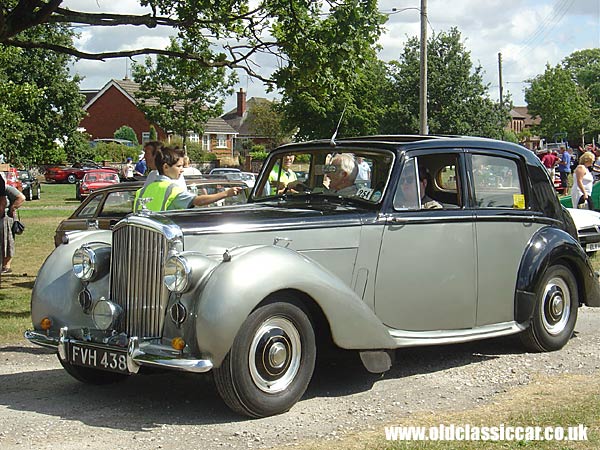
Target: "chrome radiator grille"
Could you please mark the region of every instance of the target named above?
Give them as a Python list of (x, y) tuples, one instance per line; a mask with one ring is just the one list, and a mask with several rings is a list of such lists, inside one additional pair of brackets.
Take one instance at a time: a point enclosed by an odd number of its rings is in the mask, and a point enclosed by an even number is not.
[(124, 318), (119, 331), (125, 331), (129, 336), (148, 337), (160, 337), (162, 330), (168, 298), (168, 292), (163, 283), (164, 267), (167, 251), (167, 241), (164, 235), (158, 231), (139, 226), (129, 224), (115, 230), (113, 234), (113, 244), (111, 262), (111, 275), (110, 290), (111, 300), (121, 306), (124, 312)]

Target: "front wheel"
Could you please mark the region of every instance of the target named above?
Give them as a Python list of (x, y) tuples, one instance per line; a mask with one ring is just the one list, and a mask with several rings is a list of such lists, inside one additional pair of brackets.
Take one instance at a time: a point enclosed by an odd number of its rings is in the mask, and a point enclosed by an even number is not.
[(299, 307), (290, 303), (276, 302), (259, 308), (249, 315), (241, 327), (229, 352), (220, 366), (214, 370), (214, 377), (217, 390), (227, 405), (236, 412), (253, 417), (264, 417), (281, 413), (290, 409), (303, 395), (311, 379), (315, 365), (316, 353), (315, 335), (311, 322), (304, 311)]
[(41, 199), (41, 188), (39, 185), (36, 190), (36, 195), (35, 193), (34, 199), (39, 200)]
[(32, 199), (32, 192), (31, 187), (24, 191), (23, 193), (25, 197), (26, 201), (31, 201)]
[(124, 380), (128, 378), (128, 375), (99, 370), (75, 365), (58, 358), (61, 364), (67, 373), (77, 380), (86, 384), (101, 385), (113, 384)]
[(552, 351), (560, 349), (566, 344), (572, 335), (577, 318), (579, 304), (577, 286), (576, 281), (571, 271), (563, 265), (550, 266), (544, 275), (538, 289), (536, 303), (533, 316), (529, 328), (520, 334), (522, 342), (530, 351)]
[(68, 183), (71, 184), (75, 184), (77, 181), (77, 177), (73, 174), (69, 174), (67, 178)]

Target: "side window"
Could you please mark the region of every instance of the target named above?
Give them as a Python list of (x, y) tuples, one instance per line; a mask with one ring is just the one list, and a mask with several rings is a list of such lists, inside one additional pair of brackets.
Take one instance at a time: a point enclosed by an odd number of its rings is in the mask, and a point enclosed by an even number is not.
[(133, 208), (133, 202), (135, 195), (135, 191), (124, 191), (122, 192), (113, 192), (108, 195), (99, 216), (102, 217), (124, 216), (131, 212)]
[(454, 153), (434, 153), (436, 154), (423, 155), (407, 160), (402, 171), (393, 204), (395, 209), (449, 209), (462, 207), (460, 188), (458, 164), (458, 155)]
[(521, 185), (517, 163), (511, 159), (495, 156), (472, 154), (472, 177), (474, 185), (474, 190), (476, 206), (480, 208), (500, 208), (525, 209), (526, 205), (524, 191)]
[(94, 216), (98, 208), (100, 202), (102, 198), (102, 195), (95, 195), (89, 202), (80, 212), (77, 217), (84, 218), (90, 218)]

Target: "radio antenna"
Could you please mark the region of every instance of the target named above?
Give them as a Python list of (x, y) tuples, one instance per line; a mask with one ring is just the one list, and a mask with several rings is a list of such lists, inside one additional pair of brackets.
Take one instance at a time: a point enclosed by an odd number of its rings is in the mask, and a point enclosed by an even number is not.
[(336, 146), (335, 139), (337, 135), (342, 120), (345, 112), (346, 110), (347, 105), (346, 105), (343, 110), (339, 120), (336, 128), (330, 140), (330, 146), (334, 147)]

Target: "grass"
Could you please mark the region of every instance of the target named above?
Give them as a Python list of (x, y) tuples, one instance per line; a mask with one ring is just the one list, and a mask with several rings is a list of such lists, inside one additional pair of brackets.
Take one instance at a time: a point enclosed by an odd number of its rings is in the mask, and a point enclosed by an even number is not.
[(54, 248), (54, 232), (58, 224), (72, 213), (80, 203), (74, 197), (75, 189), (74, 185), (52, 184), (42, 184), (42, 199), (25, 203), (19, 210), (20, 219), (26, 226), (25, 232), (21, 235), (16, 237), (16, 254), (12, 263), (13, 273), (2, 275), (0, 279), (0, 342), (18, 342), (22, 340), (24, 330), (31, 328), (30, 307), (31, 291), (38, 271), (43, 262)]
[[(599, 382), (596, 376), (563, 375), (551, 378), (539, 377), (526, 386), (515, 388), (495, 398), (494, 402), (462, 412), (448, 411), (439, 411), (400, 418), (396, 422), (377, 426), (374, 431), (363, 431), (345, 436), (339, 441), (320, 441), (307, 443), (294, 448), (321, 450), (391, 450), (420, 449), (443, 450), (515, 449), (519, 448), (547, 450), (562, 449), (600, 449), (600, 395)], [(563, 427), (583, 425), (587, 427), (587, 441), (560, 442), (556, 441), (445, 441), (385, 441), (385, 426), (398, 426), (437, 427), (439, 424), (461, 426), (468, 424), (472, 426), (520, 426)]]

